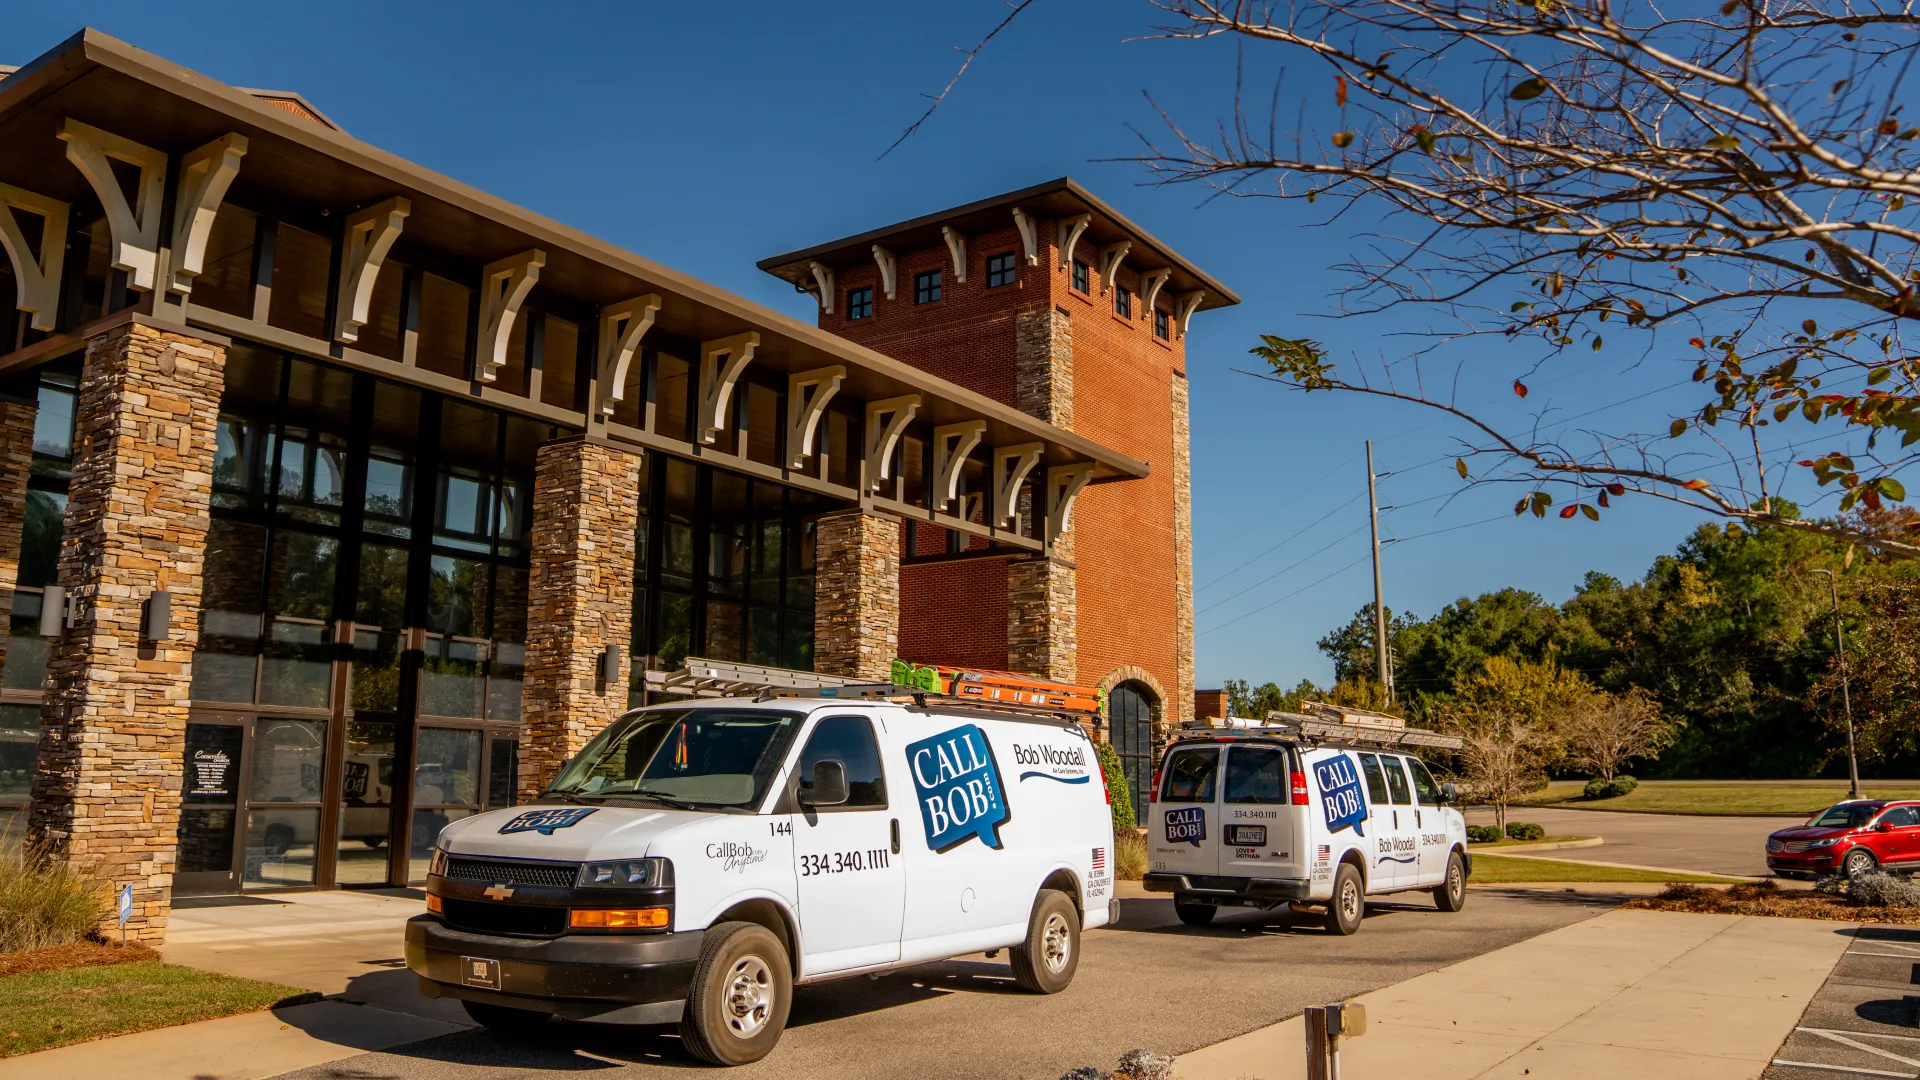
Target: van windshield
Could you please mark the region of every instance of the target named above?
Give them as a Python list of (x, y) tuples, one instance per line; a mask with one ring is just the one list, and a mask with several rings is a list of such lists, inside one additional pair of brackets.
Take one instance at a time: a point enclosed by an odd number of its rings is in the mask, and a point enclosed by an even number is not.
[(649, 800), (665, 804), (725, 807), (757, 807), (782, 763), (802, 716), (786, 712), (699, 708), (642, 712), (630, 715), (609, 726), (564, 767), (545, 794), (587, 800), (614, 798)]

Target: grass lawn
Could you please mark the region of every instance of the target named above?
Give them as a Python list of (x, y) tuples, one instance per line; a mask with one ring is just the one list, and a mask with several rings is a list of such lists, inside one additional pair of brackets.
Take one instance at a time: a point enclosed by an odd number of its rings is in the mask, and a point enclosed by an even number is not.
[[(1513, 811), (1523, 813), (1526, 806), (1558, 806), (1571, 809), (1656, 811), (1689, 814), (1773, 814), (1789, 816), (1808, 816), (1847, 797), (1845, 781), (1830, 786), (1773, 785), (1762, 782), (1735, 784), (1694, 784), (1678, 783), (1644, 784), (1625, 796), (1591, 801), (1581, 797), (1581, 784), (1556, 785), (1530, 794), (1514, 804)], [(1862, 785), (1863, 798), (1920, 798), (1920, 788), (1909, 786), (1884, 787), (1868, 783)]]
[(320, 995), (292, 987), (232, 977), (154, 961), (28, 972), (0, 977), (0, 1058), (93, 1039), (260, 1010), (288, 1001), (318, 999)]
[(1631, 869), (1560, 860), (1515, 859), (1492, 854), (1481, 854), (1475, 849), (1471, 882), (1483, 884), (1549, 882), (1642, 882), (1727, 883), (1738, 880), (1708, 875), (1669, 873)]

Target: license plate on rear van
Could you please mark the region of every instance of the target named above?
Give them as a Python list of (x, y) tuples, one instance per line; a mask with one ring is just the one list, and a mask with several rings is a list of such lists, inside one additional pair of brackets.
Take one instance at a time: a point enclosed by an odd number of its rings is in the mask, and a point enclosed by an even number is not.
[(501, 989), (499, 960), (469, 957), (461, 957), (463, 985), (496, 991)]

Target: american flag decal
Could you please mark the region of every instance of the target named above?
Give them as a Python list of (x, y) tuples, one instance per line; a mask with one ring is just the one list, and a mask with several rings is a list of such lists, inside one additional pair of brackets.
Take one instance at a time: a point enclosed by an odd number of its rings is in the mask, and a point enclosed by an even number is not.
[(1092, 860), (1091, 867), (1094, 872), (1098, 873), (1105, 869), (1106, 859), (1106, 849), (1102, 847), (1097, 847), (1092, 849)]
[(1316, 859), (1323, 862), (1330, 860), (1330, 845), (1317, 845), (1317, 850)]

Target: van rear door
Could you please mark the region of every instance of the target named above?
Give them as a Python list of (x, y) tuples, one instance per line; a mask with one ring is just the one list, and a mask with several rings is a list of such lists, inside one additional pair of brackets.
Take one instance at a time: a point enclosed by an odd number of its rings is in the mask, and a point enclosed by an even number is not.
[(1219, 836), (1221, 825), (1219, 797), (1219, 773), (1223, 747), (1217, 743), (1177, 747), (1166, 758), (1155, 805), (1157, 816), (1148, 823), (1154, 871), (1209, 876), (1220, 873)]
[(1283, 746), (1242, 743), (1229, 747), (1225, 766), (1219, 863), (1221, 873), (1252, 877), (1305, 877), (1304, 864), (1291, 806), (1291, 776), (1295, 769), (1290, 750)]

